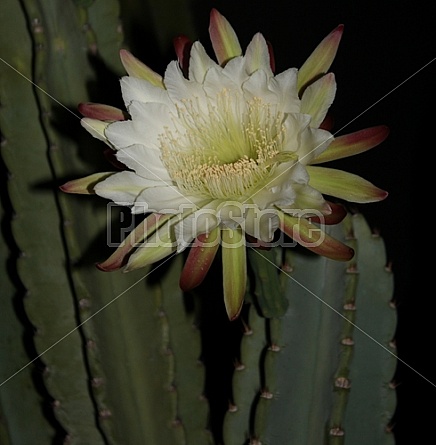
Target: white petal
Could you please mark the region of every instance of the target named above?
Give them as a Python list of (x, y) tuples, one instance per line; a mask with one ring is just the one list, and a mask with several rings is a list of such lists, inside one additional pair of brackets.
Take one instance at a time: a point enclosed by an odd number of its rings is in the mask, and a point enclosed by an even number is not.
[(302, 164), (307, 165), (316, 157), (325, 150), (328, 146), (334, 139), (331, 133), (325, 130), (312, 128), (308, 127), (301, 134), (300, 145), (298, 150), (299, 160)]
[(306, 184), (309, 180), (309, 176), (305, 168), (298, 162), (291, 161), (291, 162), (281, 163), (274, 171), (274, 175), (263, 187), (253, 194), (251, 198), (256, 205), (261, 209), (271, 209), (275, 206), (290, 206), (295, 202), (296, 196), (294, 185), (300, 183)]
[(207, 54), (203, 46), (200, 42), (194, 42), (191, 49), (189, 67), (189, 79), (194, 80), (199, 83), (203, 83), (205, 76), (207, 72), (210, 68), (218, 66)]
[(155, 86), (143, 79), (127, 76), (123, 76), (120, 81), (123, 99), (127, 109), (129, 109), (130, 103), (133, 101), (137, 101), (146, 103), (151, 102), (161, 103), (170, 105), (170, 102), (167, 91), (161, 87)]
[(186, 99), (204, 95), (202, 88), (202, 85), (194, 80), (188, 80), (184, 78), (183, 73), (177, 61), (172, 61), (168, 66), (165, 73), (164, 82), (165, 86), (167, 89), (170, 99), (174, 102), (180, 101)]
[[(319, 214), (319, 212), (324, 214), (329, 208), (329, 206), (320, 192), (312, 187), (306, 184), (294, 184), (293, 187), (296, 193), (296, 198), (294, 202), (291, 207), (284, 205), (281, 206), (282, 209), (292, 208), (298, 210), (299, 215), (307, 217)], [(290, 212), (291, 214), (294, 212)]]
[[(236, 79), (223, 74), (224, 70), (220, 66), (212, 68), (208, 71), (204, 80), (204, 90), (206, 94), (209, 98), (214, 98), (225, 89), (232, 91), (239, 90), (240, 86), (236, 81)], [(228, 63), (232, 62), (233, 58), (232, 60)]]
[(217, 227), (219, 223), (216, 214), (217, 201), (213, 201), (191, 214), (174, 225), (174, 229), (178, 245), (178, 251), (181, 251), (188, 247), (191, 241), (199, 235), (205, 233), (210, 233), (213, 229)]
[(105, 135), (112, 144), (119, 149), (125, 148), (134, 144), (141, 144), (157, 148), (159, 147), (159, 142), (158, 138), (164, 131), (164, 127), (172, 125), (171, 118), (168, 107), (162, 104), (133, 102), (130, 108), (133, 116), (133, 120), (116, 122), (109, 124), (105, 131)]
[(284, 149), (287, 151), (292, 151), (297, 152), (300, 162), (304, 165), (308, 164), (317, 156), (326, 149), (333, 140), (333, 136), (327, 131), (320, 129), (310, 127), (311, 115), (296, 113), (291, 113), (286, 116), (286, 120), (284, 122), (285, 134)]
[(298, 96), (297, 85), (297, 68), (291, 68), (270, 79), (268, 88), (279, 96), (280, 111), (287, 113), (296, 113), (300, 112), (300, 100)]
[(311, 116), (299, 113), (290, 113), (287, 114), (283, 123), (285, 130), (285, 134), (284, 149), (287, 151), (291, 151), (298, 152), (300, 145), (301, 134), (305, 129), (309, 127)]
[(132, 205), (137, 197), (141, 192), (145, 188), (150, 185), (150, 182), (132, 172), (124, 171), (115, 174), (95, 185), (94, 190), (97, 195), (111, 200), (120, 205), (128, 206)]
[(248, 80), (244, 82), (243, 86), (244, 94), (248, 100), (254, 97), (260, 97), (264, 103), (277, 104), (280, 100), (277, 94), (269, 89), (268, 84), (268, 74), (262, 70), (258, 70), (248, 78)]
[(238, 88), (241, 86), (244, 81), (248, 79), (248, 75), (245, 66), (245, 60), (243, 56), (238, 56), (228, 61), (224, 68), (222, 72), (225, 77), (231, 80), (234, 85)]
[[(204, 199), (190, 195), (185, 196), (177, 186), (162, 186), (160, 187), (154, 187), (143, 190), (134, 204), (140, 208), (147, 206), (154, 212), (161, 213), (181, 213), (188, 208), (196, 209), (200, 204), (204, 202)], [(132, 211), (135, 212), (134, 208)]]
[(273, 239), (275, 231), (279, 228), (279, 219), (277, 210), (273, 209), (269, 210), (261, 210), (255, 205), (247, 207), (244, 212), (245, 217), (244, 226), (244, 231), (255, 238), (264, 242), (271, 242)]
[(251, 75), (257, 70), (261, 69), (267, 73), (268, 77), (271, 77), (273, 74), (270, 65), (270, 57), (267, 45), (265, 40), (262, 34), (257, 33), (253, 38), (247, 48), (244, 59), (245, 59), (245, 67), (247, 74)]
[(170, 185), (172, 181), (165, 166), (162, 162), (160, 156), (160, 151), (140, 145), (136, 144), (127, 148), (119, 150), (116, 155), (117, 159), (129, 168), (135, 171), (137, 175), (156, 182), (156, 185)]

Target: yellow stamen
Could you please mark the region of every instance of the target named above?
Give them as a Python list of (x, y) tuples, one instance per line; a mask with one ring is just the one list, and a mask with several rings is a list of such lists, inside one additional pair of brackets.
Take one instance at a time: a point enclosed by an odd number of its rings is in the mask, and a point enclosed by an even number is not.
[(241, 94), (224, 89), (205, 105), (198, 100), (186, 100), (177, 106), (177, 115), (173, 116), (174, 130), (166, 129), (160, 139), (162, 154), (162, 159), (172, 178), (180, 189), (187, 193), (191, 193), (215, 199), (242, 199), (258, 187), (266, 183), (273, 173), (278, 164), (297, 158), (294, 152), (282, 152), (285, 135), (285, 129), (283, 124), (284, 116), (275, 105), (269, 104), (256, 97), (246, 101)]

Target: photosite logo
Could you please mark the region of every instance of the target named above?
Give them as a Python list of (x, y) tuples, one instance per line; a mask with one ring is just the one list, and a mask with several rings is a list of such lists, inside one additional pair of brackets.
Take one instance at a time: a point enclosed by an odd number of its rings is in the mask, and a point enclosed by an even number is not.
[[(194, 243), (193, 236), (204, 233), (209, 233), (217, 226), (234, 230), (240, 227), (247, 236), (240, 241), (248, 247), (260, 247), (267, 248), (279, 246), (286, 247), (295, 247), (297, 243), (278, 229), (280, 224), (279, 213), (274, 209), (260, 210), (255, 204), (244, 204), (237, 202), (226, 202), (221, 207), (209, 209), (205, 208), (199, 209), (194, 205), (183, 205), (177, 210), (171, 209), (158, 212), (148, 208), (147, 204), (143, 204), (143, 211), (133, 215), (129, 208), (111, 202), (107, 204), (107, 246), (116, 248), (124, 245), (127, 237), (133, 229), (138, 226), (137, 218), (151, 214), (155, 214), (157, 219), (161, 214), (172, 214), (174, 219), (171, 225), (164, 225), (169, 233), (163, 233), (159, 230), (134, 238), (143, 240), (133, 247), (139, 247), (147, 237), (148, 247), (158, 246), (173, 247), (182, 246), (191, 247)], [(281, 209), (281, 211), (288, 214), (297, 219), (297, 222), (292, 229), (297, 235), (299, 231), (299, 221), (315, 218), (317, 222), (309, 232), (309, 238), (316, 240), (312, 243), (305, 243), (305, 247), (315, 247), (321, 245), (325, 238), (324, 223), (324, 215), (316, 209), (293, 209), (288, 211)], [(228, 244), (219, 237), (211, 237), (210, 243), (207, 236), (203, 244), (206, 247), (213, 247), (218, 243), (226, 247), (240, 247), (241, 244)], [(263, 238), (272, 240), (269, 242), (259, 241)]]

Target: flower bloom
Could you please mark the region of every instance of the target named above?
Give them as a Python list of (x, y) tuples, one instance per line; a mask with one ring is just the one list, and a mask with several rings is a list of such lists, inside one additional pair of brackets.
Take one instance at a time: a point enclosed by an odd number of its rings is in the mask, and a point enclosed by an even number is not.
[(292, 68), (275, 75), (271, 48), (260, 33), (256, 34), (243, 54), (235, 32), (229, 23), (217, 10), (212, 9), (209, 31), (217, 62), (210, 58), (201, 44), (181, 37), (174, 40), (178, 60), (169, 63), (163, 78), (123, 49), (119, 55), (128, 74), (120, 82), (127, 113), (106, 105), (86, 103), (78, 107), (83, 115), (82, 124), (93, 136), (105, 142), (124, 167), (123, 171), (99, 173), (64, 184), (60, 189), (69, 193), (95, 193), (120, 205), (130, 206), (133, 213), (146, 213), (146, 217), (111, 256), (97, 267), (103, 270), (114, 270), (123, 267), (127, 271), (143, 267), (190, 247), (180, 281), (182, 290), (189, 290), (200, 284), (214, 259), (219, 245), (222, 249), (224, 300), (229, 319), (237, 318), (242, 305), (246, 286), (246, 239), (257, 240), (260, 246), (270, 244), (278, 229), (312, 251), (333, 259), (347, 261), (354, 255), (352, 249), (322, 231), (313, 221), (339, 222), (345, 212), (342, 207), (326, 200), (323, 194), (351, 202), (364, 203), (383, 200), (388, 194), (358, 176), (342, 171), (314, 165), (360, 153), (377, 145), (386, 138), (388, 132), (385, 126), (374, 127), (336, 138), (322, 125), (337, 90), (334, 75), (328, 72), (342, 36), (343, 26), (338, 26), (320, 43), (300, 69)]

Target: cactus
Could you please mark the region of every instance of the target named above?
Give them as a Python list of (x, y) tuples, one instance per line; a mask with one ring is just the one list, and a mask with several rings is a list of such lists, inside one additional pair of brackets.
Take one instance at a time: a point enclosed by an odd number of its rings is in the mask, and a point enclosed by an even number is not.
[[(293, 248), (249, 251), (250, 282), (240, 318), (232, 322), (222, 321), (223, 312), (213, 313), (215, 296), (221, 292), (212, 275), (192, 294), (180, 291), (178, 279), (182, 265), (182, 256), (172, 257), (144, 270), (104, 273), (93, 266), (110, 252), (102, 249), (120, 229), (121, 212), (93, 198), (71, 197), (58, 192), (59, 184), (104, 166), (100, 144), (84, 135), (76, 111), (77, 103), (91, 101), (118, 103), (108, 92), (123, 72), (117, 53), (124, 41), (119, 20), (121, 4), (124, 16), (138, 10), (140, 3), (111, 0), (3, 0), (1, 11), (0, 113), (2, 176), (2, 209), (0, 327), (0, 443), (7, 445), (48, 444), (133, 445), (241, 445), (298, 443), (335, 445), (394, 444), (389, 425), (395, 406), (395, 392), (390, 384), (396, 365), (393, 342), (396, 317), (392, 302), (393, 274), (385, 265), (384, 239), (372, 233), (362, 215), (349, 213), (343, 222), (330, 227), (330, 233), (355, 249), (356, 255), (349, 263), (337, 262)], [(215, 352), (217, 332), (211, 332), (211, 325), (221, 327), (232, 344), (225, 353)], [(155, 35), (163, 52), (171, 27)], [(174, 29), (174, 35), (193, 26), (188, 12), (183, 16), (184, 30)], [(152, 19), (158, 21), (165, 8), (159, 7)]]

